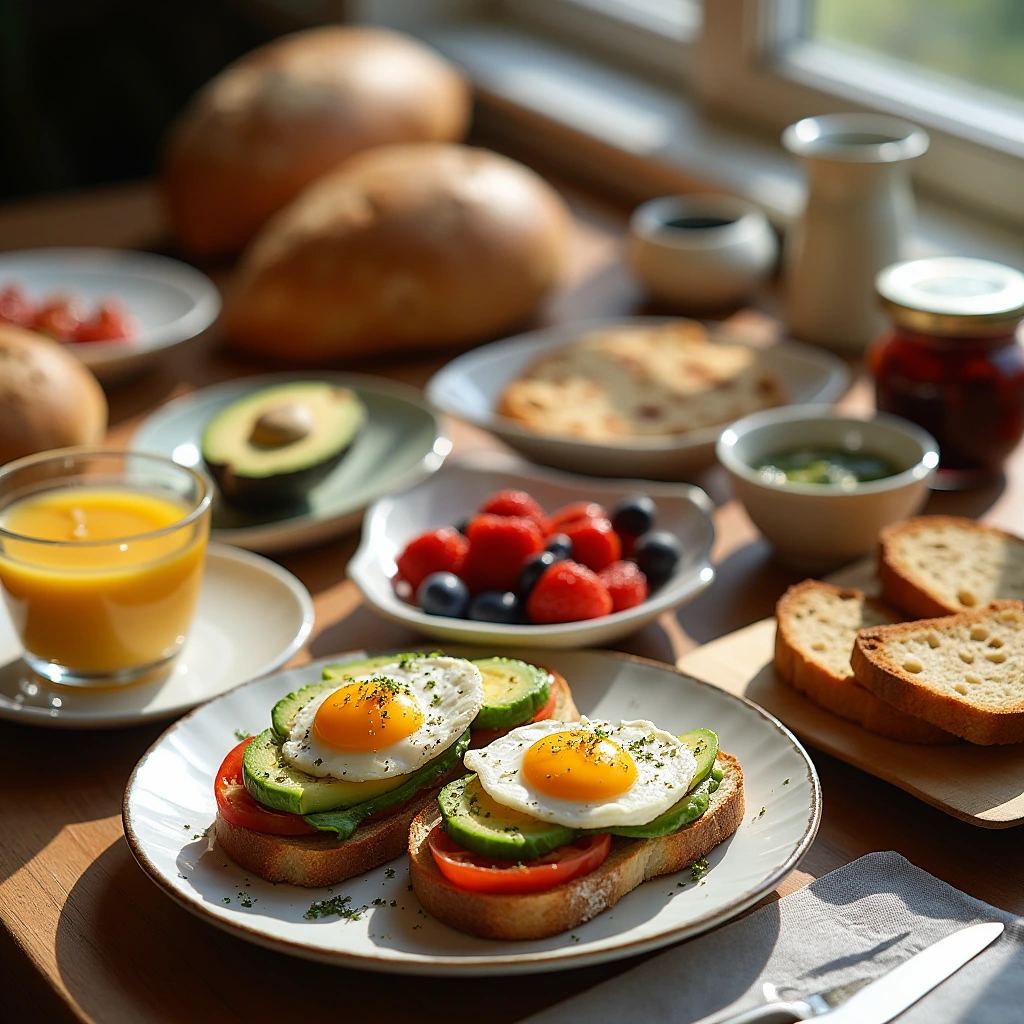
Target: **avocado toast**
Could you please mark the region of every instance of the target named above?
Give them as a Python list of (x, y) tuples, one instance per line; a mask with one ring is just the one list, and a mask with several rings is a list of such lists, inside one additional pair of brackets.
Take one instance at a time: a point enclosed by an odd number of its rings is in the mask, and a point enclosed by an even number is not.
[(411, 822), (408, 846), (412, 884), (424, 908), (439, 920), (468, 933), (492, 939), (521, 940), (544, 938), (572, 928), (605, 911), (644, 880), (680, 870), (697, 862), (737, 829), (744, 813), (743, 772), (736, 759), (720, 751), (716, 734), (703, 728), (676, 738), (647, 722), (605, 723), (581, 719), (579, 723), (540, 722), (516, 729), (484, 749), (467, 754), (467, 767), (477, 770), (444, 786), (435, 805), (424, 807)]
[(516, 659), (492, 658), (472, 662), (439, 654), (388, 654), (325, 667), (321, 680), (283, 697), (271, 711), (271, 728), (238, 744), (227, 756), (214, 782), (217, 802), (216, 836), (227, 853), (240, 865), (267, 880), (315, 887), (333, 884), (399, 856), (405, 849), (410, 821), (425, 806), (433, 806), (441, 786), (464, 773), (461, 758), (470, 745), (471, 726), (488, 738), (524, 721), (551, 716), (556, 710), (576, 716), (564, 679)]

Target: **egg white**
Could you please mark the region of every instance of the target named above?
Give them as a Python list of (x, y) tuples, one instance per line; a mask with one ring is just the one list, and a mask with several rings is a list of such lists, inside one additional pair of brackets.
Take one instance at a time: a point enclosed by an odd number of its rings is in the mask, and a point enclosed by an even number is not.
[[(411, 773), (442, 753), (462, 734), (479, 712), (483, 702), (483, 682), (479, 669), (468, 660), (441, 656), (429, 656), (380, 666), (371, 672), (338, 679), (337, 685), (314, 697), (297, 712), (287, 740), (282, 744), (283, 759), (297, 769), (318, 777), (332, 777), (352, 782), (386, 779)], [(414, 733), (377, 752), (343, 751), (325, 745), (313, 733), (313, 723), (317, 710), (337, 690), (350, 683), (373, 679), (382, 675), (408, 687), (423, 715), (423, 722)]]
[[(526, 724), (495, 740), (484, 749), (468, 751), (464, 759), (467, 768), (478, 774), (480, 783), (487, 794), (502, 805), (565, 827), (585, 829), (646, 824), (681, 800), (689, 788), (696, 773), (696, 760), (688, 747), (677, 737), (644, 720), (614, 723), (584, 719), (567, 723), (548, 720)], [(628, 790), (607, 800), (590, 802), (561, 799), (534, 789), (523, 779), (521, 770), (525, 753), (534, 742), (554, 733), (580, 729), (588, 731), (602, 730), (632, 758), (637, 768), (637, 779)]]

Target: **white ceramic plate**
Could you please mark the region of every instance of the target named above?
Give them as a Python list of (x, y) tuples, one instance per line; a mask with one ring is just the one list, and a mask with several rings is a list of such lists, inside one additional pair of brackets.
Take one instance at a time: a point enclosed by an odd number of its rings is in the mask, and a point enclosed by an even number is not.
[[(427, 382), (426, 395), (438, 408), (492, 432), (535, 462), (593, 476), (678, 480), (688, 478), (714, 462), (714, 445), (725, 424), (669, 437), (637, 440), (614, 445), (541, 435), (526, 430), (495, 412), (504, 388), (547, 351), (567, 344), (588, 331), (616, 326), (660, 324), (672, 318), (659, 317), (629, 317), (576, 322), (538, 330), (473, 349), (449, 362)], [(850, 374), (844, 361), (820, 349), (785, 341), (764, 350), (766, 363), (780, 375), (792, 404), (828, 404), (839, 398), (848, 386)], [(717, 340), (744, 343), (744, 337), (715, 329), (711, 336)]]
[(98, 248), (41, 248), (0, 254), (0, 288), (12, 283), (22, 286), (34, 301), (57, 294), (76, 295), (92, 307), (98, 301), (109, 297), (118, 298), (140, 325), (136, 337), (118, 341), (66, 345), (100, 380), (109, 381), (143, 369), (165, 350), (200, 334), (218, 318), (221, 303), (218, 289), (207, 276), (180, 261), (145, 252)]
[(215, 490), (210, 534), (215, 540), (264, 553), (274, 553), (319, 543), (358, 526), (366, 506), (382, 494), (414, 484), (440, 468), (452, 445), (442, 433), (439, 419), (416, 389), (372, 376), (314, 371), (245, 377), (199, 390), (160, 407), (139, 426), (130, 442), (134, 449), (170, 456), (183, 465), (202, 470), (201, 437), (207, 423), (217, 412), (246, 394), (275, 384), (308, 380), (322, 380), (353, 389), (367, 407), (368, 417), (358, 437), (332, 472), (309, 492), (307, 503), (285, 511), (251, 513), (236, 509), (219, 500)]
[(244, 682), (277, 670), (299, 650), (313, 628), (314, 612), (310, 594), (296, 577), (268, 559), (222, 545), (210, 543), (196, 616), (185, 646), (170, 676), (159, 683), (98, 690), (57, 686), (29, 673), (21, 658), (21, 646), (6, 611), (0, 604), (0, 718), (33, 725), (62, 728), (100, 728), (136, 725), (147, 720), (173, 717)]
[[(526, 467), (514, 457), (476, 451), (449, 464), (439, 474), (407, 491), (382, 498), (367, 511), (360, 545), (347, 570), (373, 608), (389, 619), (444, 641), (481, 644), (515, 644), (553, 648), (608, 644), (643, 627), (662, 612), (691, 600), (715, 579), (709, 556), (714, 537), (711, 500), (697, 487), (684, 484), (655, 484), (645, 481), (600, 481)], [(430, 529), (459, 522), (474, 511), (489, 494), (509, 487), (529, 491), (548, 512), (577, 500), (595, 500), (610, 507), (623, 495), (640, 491), (651, 494), (658, 506), (657, 526), (677, 534), (685, 552), (673, 576), (641, 605), (597, 619), (550, 625), (507, 625), (428, 615), (398, 597), (390, 580), (397, 573), (396, 558), (411, 539)]]
[[(566, 675), (581, 713), (614, 719), (644, 717), (677, 734), (701, 725), (717, 730), (724, 750), (738, 757), (744, 772), (747, 811), (738, 832), (708, 856), (710, 868), (702, 884), (693, 884), (689, 870), (643, 883), (612, 908), (571, 933), (529, 943), (473, 939), (424, 915), (408, 886), (408, 862), (404, 857), (327, 890), (268, 884), (238, 868), (215, 843), (200, 835), (214, 820), (213, 779), (221, 761), (234, 742), (237, 728), (254, 733), (265, 728), (276, 699), (321, 677), (316, 664), (257, 681), (214, 700), (172, 726), (148, 751), (132, 775), (125, 796), (123, 814), (127, 839), (142, 868), (174, 900), (216, 926), (264, 946), (303, 957), (371, 970), (436, 975), (521, 973), (557, 970), (632, 956), (686, 938), (723, 923), (757, 901), (793, 869), (812, 842), (820, 820), (820, 786), (810, 758), (789, 731), (757, 706), (656, 663), (609, 653), (581, 651), (545, 653), (544, 663)], [(355, 908), (368, 906), (360, 920), (303, 919), (312, 902), (326, 899), (330, 893), (350, 896)], [(519, 653), (512, 649), (491, 649), (464, 654)]]

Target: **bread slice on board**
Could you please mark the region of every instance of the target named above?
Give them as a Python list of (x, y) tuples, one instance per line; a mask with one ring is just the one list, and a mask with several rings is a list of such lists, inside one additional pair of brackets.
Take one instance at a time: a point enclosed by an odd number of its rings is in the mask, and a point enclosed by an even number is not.
[(775, 669), (781, 677), (819, 706), (876, 734), (910, 743), (934, 743), (953, 742), (955, 737), (928, 722), (899, 711), (856, 682), (850, 662), (857, 634), (861, 628), (896, 622), (901, 618), (894, 610), (852, 588), (840, 588), (814, 580), (806, 580), (789, 588), (776, 605)]
[(1024, 603), (1017, 601), (994, 601), (987, 607), (955, 615), (866, 629), (859, 633), (851, 662), (858, 681), (890, 704), (980, 745), (1024, 742)]
[(436, 806), (424, 810), (413, 820), (408, 839), (412, 885), (424, 908), (437, 919), (462, 931), (489, 939), (524, 940), (543, 938), (572, 929), (609, 908), (645, 880), (684, 869), (706, 855), (740, 826), (744, 812), (743, 772), (737, 760), (722, 753), (717, 761), (725, 776), (703, 816), (669, 836), (652, 839), (613, 837), (610, 854), (601, 866), (589, 874), (541, 893), (521, 895), (494, 895), (469, 892), (453, 885), (438, 871), (426, 839), (441, 819)]
[(436, 784), (418, 793), (409, 801), (384, 817), (363, 821), (348, 839), (341, 841), (332, 833), (325, 832), (310, 836), (287, 836), (273, 835), (230, 824), (218, 814), (213, 828), (216, 838), (229, 857), (246, 870), (268, 881), (281, 882), (312, 888), (328, 886), (364, 873), (403, 854), (407, 845), (410, 822), (425, 808), (431, 813), (437, 806), (437, 797), (442, 787), (465, 773), (461, 761)]
[(965, 518), (949, 516), (919, 516), (883, 528), (880, 535), (879, 574), (885, 599), (912, 618), (922, 618), (955, 613), (981, 607), (996, 599), (1024, 600), (1024, 539)]

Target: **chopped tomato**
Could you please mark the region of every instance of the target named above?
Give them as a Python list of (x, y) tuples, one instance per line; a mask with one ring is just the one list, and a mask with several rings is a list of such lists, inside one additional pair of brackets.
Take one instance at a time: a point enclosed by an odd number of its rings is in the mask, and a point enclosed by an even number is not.
[(541, 892), (592, 872), (605, 861), (610, 851), (611, 837), (609, 833), (583, 836), (573, 843), (560, 847), (533, 861), (518, 862), (485, 858), (460, 847), (437, 825), (428, 836), (428, 844), (437, 867), (449, 882), (467, 891), (492, 894), (524, 894)]
[(0, 293), (0, 320), (28, 328), (32, 326), (35, 316), (35, 306), (22, 289), (16, 283), (5, 287)]
[(123, 340), (131, 337), (135, 332), (135, 323), (133, 319), (121, 305), (114, 300), (106, 300), (98, 306), (96, 311), (90, 318), (79, 323), (72, 340), (81, 343), (115, 340)]
[(56, 297), (45, 302), (37, 311), (32, 325), (35, 330), (48, 335), (56, 340), (64, 342), (73, 340), (76, 332), (86, 316), (86, 312), (81, 305), (72, 299)]
[(222, 763), (215, 779), (215, 794), (218, 810), (222, 818), (230, 824), (269, 834), (294, 836), (314, 834), (318, 831), (302, 819), (300, 815), (269, 809), (261, 805), (249, 794), (242, 780), (242, 767), (244, 751), (253, 738), (249, 737), (232, 749)]

